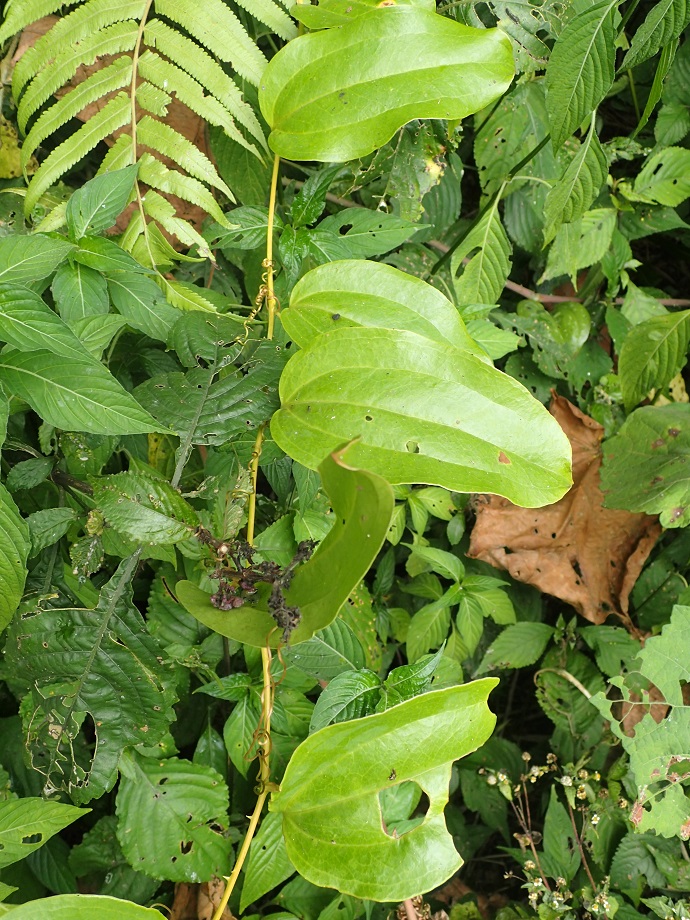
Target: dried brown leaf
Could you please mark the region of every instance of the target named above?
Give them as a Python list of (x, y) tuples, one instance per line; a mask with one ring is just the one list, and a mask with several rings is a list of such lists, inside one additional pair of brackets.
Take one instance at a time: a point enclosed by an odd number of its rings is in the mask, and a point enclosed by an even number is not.
[(569, 438), (573, 452), (573, 487), (560, 502), (538, 509), (522, 509), (497, 496), (480, 496), (476, 503), (477, 518), (471, 537), (469, 555), (509, 572), (516, 580), (527, 583), (570, 604), (591, 623), (601, 624), (612, 614), (618, 615), (631, 630), (635, 631), (627, 615), (630, 592), (662, 529), (656, 517), (604, 508), (600, 480), (602, 426), (565, 399), (554, 394), (550, 410)]

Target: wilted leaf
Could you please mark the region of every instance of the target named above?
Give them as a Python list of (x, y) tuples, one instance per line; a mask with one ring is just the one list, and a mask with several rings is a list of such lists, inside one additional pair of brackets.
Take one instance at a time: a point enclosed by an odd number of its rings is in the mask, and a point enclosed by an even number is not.
[(603, 428), (562, 397), (554, 396), (551, 411), (570, 439), (573, 449), (573, 488), (557, 503), (532, 511), (520, 509), (503, 498), (481, 497), (477, 509), (477, 520), (471, 536), (470, 556), (507, 570), (515, 579), (532, 585), (571, 604), (587, 619), (594, 623), (603, 623), (610, 614), (627, 615), (629, 594), (662, 529), (653, 517), (605, 508), (599, 477)]

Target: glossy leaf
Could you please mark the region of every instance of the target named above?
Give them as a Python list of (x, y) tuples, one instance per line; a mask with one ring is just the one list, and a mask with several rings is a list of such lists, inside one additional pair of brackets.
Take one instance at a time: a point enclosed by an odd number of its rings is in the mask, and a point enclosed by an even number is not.
[(411, 275), (385, 264), (366, 261), (345, 260), (328, 263), (309, 271), (293, 289), (289, 307), (281, 312), (282, 323), (293, 341), (302, 348), (308, 347), (320, 333), (355, 326), (408, 330), (436, 341), (480, 354), (479, 350), (468, 334), (456, 307), (438, 290)]
[(632, 409), (642, 401), (651, 390), (666, 386), (684, 365), (687, 359), (687, 349), (690, 338), (690, 310), (653, 317), (634, 326), (626, 336), (619, 357), (619, 373), (623, 397), (627, 410)]
[(71, 243), (38, 234), (33, 235), (7, 235), (0, 240), (0, 283), (27, 284), (49, 277), (75, 248)]
[(547, 91), (547, 105), (554, 148), (558, 149), (605, 97), (613, 82), (615, 71), (615, 15), (619, 0), (598, 0), (594, 4), (583, 0), (577, 0), (573, 5), (574, 15), (560, 33), (551, 54), (546, 73)]
[[(172, 691), (165, 685), (159, 645), (146, 634), (141, 615), (132, 604), (130, 579), (133, 571), (132, 561), (125, 562), (101, 591), (96, 609), (46, 609), (33, 611), (11, 626), (5, 652), (8, 665), (34, 685), (31, 695), (24, 701), (28, 711), (32, 711), (31, 730), (28, 741), (48, 783), (68, 790), (74, 802), (87, 802), (114, 786), (120, 757), (124, 750), (143, 741), (153, 745), (164, 735), (172, 717)], [(91, 715), (95, 729), (95, 748), (89, 769), (75, 758), (74, 748), (87, 712)], [(55, 683), (55, 674), (60, 674), (60, 683)]]
[[(294, 17), (312, 30), (340, 26), (380, 6), (380, 0), (321, 0), (317, 7), (305, 6), (302, 10), (299, 6), (291, 11)], [(435, 0), (396, 0), (397, 5), (418, 7), (432, 12), (436, 9)]]
[(270, 428), (276, 441), (294, 460), (316, 469), (324, 453), (348, 439), (360, 437), (348, 454), (349, 460), (395, 483), (428, 483), (459, 491), (495, 492), (530, 507), (558, 500), (569, 487), (569, 444), (558, 425), (518, 383), (471, 354), (407, 331), (370, 328), (350, 328), (322, 334), (289, 361), (280, 382), (282, 408), (274, 415)]
[(20, 514), (12, 498), (6, 488), (0, 484), (0, 630), (4, 629), (12, 619), (21, 599), (27, 574), (26, 564), (31, 545), (28, 526)]
[(616, 435), (605, 442), (602, 481), (606, 507), (659, 515), (663, 527), (684, 527), (690, 524), (690, 477), (687, 470), (687, 458), (690, 451), (690, 407), (686, 404), (672, 404), (664, 406), (640, 408), (633, 412)]
[(167, 481), (158, 479), (140, 472), (124, 472), (94, 480), (94, 498), (97, 506), (109, 524), (117, 530), (135, 540), (148, 543), (174, 543), (190, 538), (199, 525), (198, 517), (195, 511)]
[(53, 354), (45, 350), (5, 353), (0, 356), (0, 380), (10, 392), (24, 399), (50, 425), (72, 431), (84, 431), (96, 434), (135, 434), (162, 430), (160, 425), (146, 412), (109, 372), (106, 368), (89, 357), (79, 358)]
[(372, 671), (366, 669), (359, 671), (344, 671), (334, 677), (320, 695), (316, 703), (310, 722), (310, 734), (332, 723), (347, 721), (369, 714), (373, 711), (378, 700), (381, 683), (380, 678)]
[[(286, 597), (287, 604), (300, 608), (302, 620), (291, 636), (291, 644), (302, 642), (329, 625), (370, 566), (383, 543), (390, 521), (394, 502), (391, 487), (379, 476), (353, 468), (349, 463), (350, 447), (335, 451), (319, 468), (323, 486), (330, 499), (336, 518), (336, 522), (311, 559), (297, 569)], [(212, 606), (209, 595), (188, 582), (178, 582), (175, 591), (182, 605), (203, 623), (221, 634), (258, 647), (264, 646), (270, 633), (273, 644), (281, 638), (264, 602), (260, 610), (248, 605), (224, 613)]]
[(228, 805), (228, 789), (220, 774), (210, 768), (178, 758), (164, 760), (127, 756), (117, 793), (118, 839), (130, 864), (154, 877), (179, 882), (207, 881), (212, 875), (220, 875), (231, 860), (231, 843), (223, 833)]
[(38, 915), (43, 920), (114, 920), (159, 920), (160, 914), (158, 910), (146, 908), (118, 898), (97, 895), (65, 894), (32, 901), (12, 908), (13, 920), (34, 920)]
[(475, 30), (422, 9), (396, 7), (373, 11), (336, 29), (306, 35), (293, 40), (274, 57), (262, 76), (259, 98), (262, 111), (272, 130), (269, 142), (275, 152), (288, 159), (336, 162), (366, 155), (387, 142), (398, 128), (414, 118), (443, 118), (460, 119), (487, 106), (510, 85), (514, 70), (509, 40), (497, 30)]
[(98, 175), (86, 183), (71, 196), (66, 209), (66, 220), (70, 238), (75, 242), (88, 235), (102, 233), (111, 227), (127, 204), (132, 193), (138, 170), (137, 164), (118, 170)]
[[(271, 810), (281, 814), (288, 856), (300, 874), (314, 884), (335, 886), (342, 892), (378, 901), (398, 901), (438, 887), (463, 864), (446, 829), (443, 809), (447, 801), (452, 762), (478, 748), (489, 736), (496, 720), (485, 703), (496, 681), (489, 679), (426, 694), (364, 719), (332, 725), (310, 736), (296, 751), (288, 765), (279, 793), (272, 795)], [(378, 792), (410, 779), (416, 781), (429, 796), (430, 807), (422, 823), (399, 837), (388, 836), (382, 824)], [(434, 736), (434, 745), (427, 744), (429, 736)]]
[(6, 800), (0, 803), (0, 867), (5, 867), (22, 859), (34, 852), (55, 834), (90, 811), (69, 805), (37, 798), (23, 798), (12, 800)]

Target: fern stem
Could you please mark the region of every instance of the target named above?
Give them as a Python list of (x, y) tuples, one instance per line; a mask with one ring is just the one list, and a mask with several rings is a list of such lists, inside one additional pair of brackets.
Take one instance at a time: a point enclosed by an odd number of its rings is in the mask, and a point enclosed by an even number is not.
[[(138, 64), (147, 19), (154, 0), (147, 0), (142, 15), (132, 56), (132, 75), (130, 87), (131, 125), (132, 155), (132, 163), (136, 164), (138, 160), (137, 125), (136, 99)], [(142, 223), (142, 231), (152, 267), (155, 271), (156, 267), (150, 244), (145, 211), (138, 178), (135, 183), (136, 197)]]
[(265, 266), (267, 270), (266, 279), (266, 299), (268, 315), (267, 337), (270, 341), (273, 337), (276, 307), (276, 299), (274, 291), (273, 235), (273, 231), (280, 159), (277, 153), (274, 160), (270, 192), (267, 227), (267, 241)]

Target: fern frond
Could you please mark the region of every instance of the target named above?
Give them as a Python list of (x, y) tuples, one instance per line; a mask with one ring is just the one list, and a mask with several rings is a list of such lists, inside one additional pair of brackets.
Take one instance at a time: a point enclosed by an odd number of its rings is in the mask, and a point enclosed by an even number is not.
[(137, 42), (138, 24), (130, 21), (114, 24), (87, 38), (75, 49), (70, 48), (59, 55), (34, 77), (19, 102), (17, 113), (17, 119), (21, 130), (25, 131), (29, 120), (50, 97), (67, 83), (75, 74), (80, 66), (92, 64), (100, 57), (132, 50)]
[(106, 154), (96, 174), (101, 175), (106, 172), (117, 170), (135, 163), (133, 152), (132, 140), (130, 134), (120, 134), (115, 141)]
[(281, 38), (287, 41), (297, 36), (297, 28), (291, 18), (272, 0), (235, 0), (238, 4), (250, 13), (253, 17), (266, 25)]
[(203, 15), (199, 15), (198, 9), (186, 0), (156, 0), (155, 7), (157, 13), (181, 25), (184, 29), (220, 60), (231, 64), (238, 74), (257, 86), (267, 63), (266, 58), (248, 35), (237, 16), (220, 0), (204, 0)]
[(44, 17), (54, 14), (69, 4), (69, 0), (27, 0), (9, 0), (5, 3), (4, 14), (4, 21), (0, 27), (0, 45), (12, 36), (20, 32), (29, 25)]
[(37, 76), (55, 57), (57, 51), (62, 55), (71, 52), (78, 55), (81, 49), (81, 44), (112, 24), (129, 20), (134, 20), (138, 23), (144, 11), (145, 0), (90, 0), (60, 20), (23, 55), (16, 66), (13, 75), (13, 93), (17, 99), (28, 80)]
[(60, 99), (44, 112), (33, 125), (22, 146), (21, 153), (21, 165), (23, 170), (36, 149), (43, 141), (89, 105), (109, 93), (116, 91), (131, 82), (132, 64), (130, 57), (124, 56), (116, 59), (112, 64), (93, 74)]
[(177, 65), (165, 60), (152, 51), (146, 51), (139, 60), (139, 74), (146, 80), (164, 90), (172, 89), (180, 101), (197, 114), (212, 124), (222, 127), (229, 136), (258, 155), (255, 147), (248, 142), (237, 128), (231, 116), (222, 104), (214, 97), (205, 94), (202, 86)]
[(29, 214), (44, 192), (100, 142), (120, 128), (130, 123), (131, 117), (131, 108), (128, 96), (121, 92), (114, 97), (96, 114), (73, 135), (53, 150), (39, 168), (28, 187), (25, 199), (25, 213)]
[(187, 222), (176, 216), (174, 207), (165, 198), (153, 191), (148, 191), (145, 197), (144, 206), (145, 213), (158, 223), (169, 233), (179, 239), (181, 243), (189, 247), (197, 246), (200, 254), (209, 258), (211, 254), (207, 241)]
[(234, 198), (230, 190), (220, 177), (211, 161), (189, 140), (167, 124), (153, 119), (149, 116), (145, 116), (139, 121), (137, 129), (137, 139), (140, 144), (167, 156), (191, 176), (220, 190), (233, 202)]
[(146, 44), (174, 62), (201, 83), (206, 91), (212, 95), (227, 108), (235, 120), (245, 127), (254, 138), (267, 150), (267, 146), (261, 125), (252, 108), (244, 100), (240, 91), (234, 82), (213, 59), (201, 47), (160, 20), (155, 19), (147, 22), (144, 35)]
[(147, 185), (164, 193), (174, 195), (202, 208), (216, 220), (223, 225), (227, 226), (228, 222), (220, 207), (207, 188), (196, 179), (169, 168), (151, 155), (144, 154), (140, 159), (138, 178)]
[(165, 118), (167, 115), (167, 111), (172, 99), (171, 95), (150, 83), (144, 81), (136, 88), (136, 101), (139, 106), (146, 111), (160, 118)]

